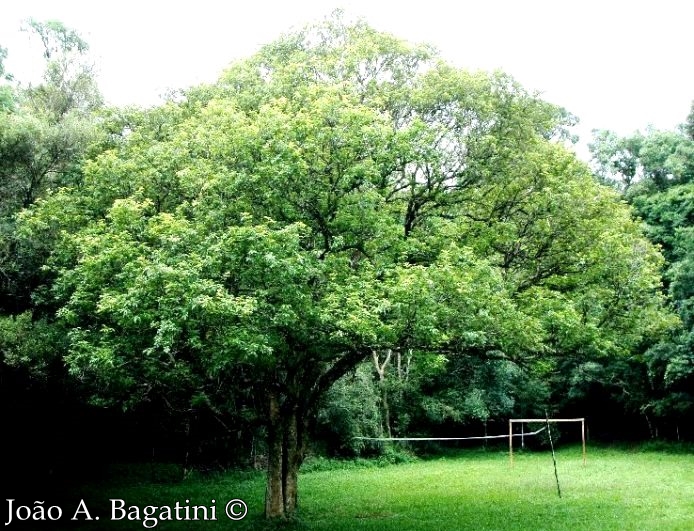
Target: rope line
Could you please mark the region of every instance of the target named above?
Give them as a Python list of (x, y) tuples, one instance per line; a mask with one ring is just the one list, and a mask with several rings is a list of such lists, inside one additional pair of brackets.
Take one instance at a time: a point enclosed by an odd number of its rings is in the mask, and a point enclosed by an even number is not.
[[(466, 437), (444, 437), (440, 438), (418, 437), (397, 437), (393, 438), (377, 437), (354, 437), (354, 439), (363, 440), (386, 441), (439, 441), (462, 440), (498, 439), (503, 438), (509, 438), (508, 434), (503, 435), (482, 436)], [(547, 429), (546, 426), (535, 431), (522, 434), (513, 434), (512, 437), (523, 437), (535, 435)]]

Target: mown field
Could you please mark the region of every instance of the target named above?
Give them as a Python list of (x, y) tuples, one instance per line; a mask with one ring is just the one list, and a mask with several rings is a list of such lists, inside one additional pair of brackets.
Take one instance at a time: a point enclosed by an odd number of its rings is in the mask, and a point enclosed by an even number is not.
[[(195, 477), (169, 484), (130, 479), (92, 485), (86, 491), (92, 516), (100, 515), (100, 521), (84, 522), (79, 529), (144, 529), (143, 521), (110, 522), (109, 498), (123, 499), (127, 505), (170, 505), (190, 499), (190, 505), (210, 505), (213, 498), (217, 507), (217, 521), (148, 522), (161, 530), (216, 530), (281, 529), (346, 531), (361, 530), (580, 530), (694, 530), (694, 454), (632, 449), (589, 449), (587, 464), (583, 467), (579, 447), (561, 449), (557, 455), (562, 498), (558, 498), (550, 452), (527, 452), (516, 456), (514, 467), (510, 467), (507, 454), (500, 451), (476, 451), (396, 465), (373, 466), (363, 463), (309, 462), (300, 479), (300, 512), (296, 521), (269, 527), (262, 517), (264, 482), (263, 473), (232, 473), (203, 478)], [(224, 514), (225, 502), (238, 497), (248, 503), (248, 514), (242, 521), (231, 521)], [(60, 528), (75, 529), (74, 523), (64, 516)]]

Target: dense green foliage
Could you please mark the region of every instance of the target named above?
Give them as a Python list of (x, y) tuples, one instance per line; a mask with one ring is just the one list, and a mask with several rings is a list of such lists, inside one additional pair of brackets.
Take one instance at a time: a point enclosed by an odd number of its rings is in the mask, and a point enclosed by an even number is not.
[[(95, 137), (95, 111), (102, 102), (92, 74), (91, 68), (84, 55), (88, 48), (86, 44), (75, 32), (64, 27), (61, 23), (28, 21), (28, 31), (40, 38), (45, 48), (45, 71), (42, 84), (24, 87), (3, 86), (0, 105), (0, 234), (0, 310), (13, 313), (28, 310), (31, 290), (37, 285), (41, 263), (45, 256), (44, 241), (20, 242), (15, 232), (17, 213), (48, 193), (63, 186), (78, 184), (81, 176), (80, 161), (88, 146)], [(6, 51), (0, 48), (0, 79), (3, 75), (2, 58)]]
[[(506, 74), (461, 71), (446, 64), (427, 46), (411, 45), (359, 23), (347, 25), (337, 17), (283, 37), (229, 68), (215, 85), (193, 88), (152, 109), (104, 109), (84, 57), (86, 42), (59, 22), (28, 24), (44, 44), (47, 67), (43, 85), (11, 89), (0, 113), (0, 266), (2, 293), (0, 332), (5, 403), (21, 402), (19, 389), (57, 385), (71, 399), (88, 402), (102, 412), (127, 411), (148, 450), (163, 438), (176, 441), (187, 466), (201, 456), (229, 463), (234, 452), (268, 465), (267, 516), (287, 516), (296, 510), (297, 473), (313, 433), (330, 453), (351, 454), (370, 450), (353, 436), (462, 431), (518, 415), (538, 415), (591, 406), (596, 384), (623, 391), (622, 410), (674, 414), (661, 400), (675, 400), (690, 377), (691, 340), (667, 306), (661, 278), (662, 257), (617, 191), (602, 184), (562, 143), (574, 118), (528, 92)], [(634, 206), (653, 215), (649, 231), (672, 265), (665, 278), (684, 325), (691, 327), (691, 239), (677, 209), (688, 204), (687, 188), (677, 190), (662, 164), (685, 186), (691, 173), (688, 138), (668, 135), (641, 143), (605, 137), (601, 161), (617, 146), (629, 194), (646, 170), (661, 196), (637, 196), (664, 206)], [(662, 371), (660, 403), (640, 384), (644, 371)], [(621, 160), (640, 145), (645, 171)]]
[(592, 149), (600, 174), (623, 190), (625, 199), (634, 206), (635, 213), (643, 220), (648, 238), (660, 247), (666, 260), (664, 276), (666, 288), (682, 324), (667, 338), (645, 352), (642, 367), (647, 371), (646, 378), (635, 379), (635, 386), (647, 381), (647, 387), (639, 393), (636, 403), (643, 414), (656, 420), (649, 423), (654, 433), (661, 425), (679, 430), (679, 426), (689, 424), (694, 418), (694, 304), (694, 137), (692, 133), (692, 118), (694, 114), (690, 114), (688, 122), (677, 131), (661, 131), (649, 130), (645, 135), (638, 133), (623, 139), (610, 132), (602, 131), (597, 134)]

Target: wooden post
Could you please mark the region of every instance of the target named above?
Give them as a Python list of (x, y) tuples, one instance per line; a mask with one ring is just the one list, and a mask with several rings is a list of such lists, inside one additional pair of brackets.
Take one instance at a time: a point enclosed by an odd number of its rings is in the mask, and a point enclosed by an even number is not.
[[(546, 429), (550, 430), (549, 425), (550, 423), (565, 422), (581, 422), (582, 452), (583, 464), (585, 467), (586, 461), (586, 442), (588, 434), (588, 430), (585, 424), (585, 418), (570, 418), (550, 419), (546, 417), (545, 419), (531, 418), (509, 419), (509, 456), (511, 467), (514, 463), (513, 454), (513, 422), (521, 423), (521, 444), (524, 448), (524, 428), (523, 423), (542, 423), (546, 425)], [(535, 434), (537, 432), (530, 432), (531, 434)]]
[(524, 423), (521, 423), (521, 447), (523, 451), (525, 449), (524, 442)]
[(546, 424), (552, 455), (553, 462), (554, 466), (554, 471), (556, 482), (558, 497), (561, 498), (561, 492), (557, 469), (556, 459), (551, 432), (548, 416), (546, 412)]
[(586, 464), (586, 447), (585, 426), (585, 419), (581, 419), (582, 439), (582, 446), (583, 466), (587, 465)]

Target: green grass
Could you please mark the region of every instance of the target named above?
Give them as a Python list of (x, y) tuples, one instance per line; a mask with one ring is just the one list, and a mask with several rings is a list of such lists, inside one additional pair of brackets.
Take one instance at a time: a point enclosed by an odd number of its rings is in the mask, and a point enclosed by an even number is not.
[[(370, 467), (361, 462), (358, 466), (329, 467), (325, 464), (300, 476), (300, 510), (297, 521), (279, 526), (268, 526), (274, 529), (347, 531), (362, 530), (547, 530), (694, 530), (694, 457), (692, 453), (589, 448), (587, 465), (583, 467), (579, 448), (563, 448), (557, 455), (562, 498), (558, 498), (550, 454), (542, 452), (525, 453), (516, 456), (514, 468), (510, 468), (507, 454), (500, 452), (465, 452), (458, 455), (388, 466)], [(164, 530), (262, 529), (268, 527), (261, 516), (264, 490), (264, 475), (231, 473), (212, 478), (191, 478), (178, 484), (103, 485), (91, 490), (95, 503), (88, 508), (103, 517), (98, 524), (84, 525), (85, 529), (143, 529), (142, 522), (108, 522), (108, 497), (124, 498), (127, 504), (160, 505), (188, 499), (194, 504), (209, 505), (211, 499), (217, 500), (218, 522), (160, 522), (155, 529)], [(250, 513), (242, 522), (229, 521), (223, 514), (224, 501), (239, 497), (248, 503)]]

